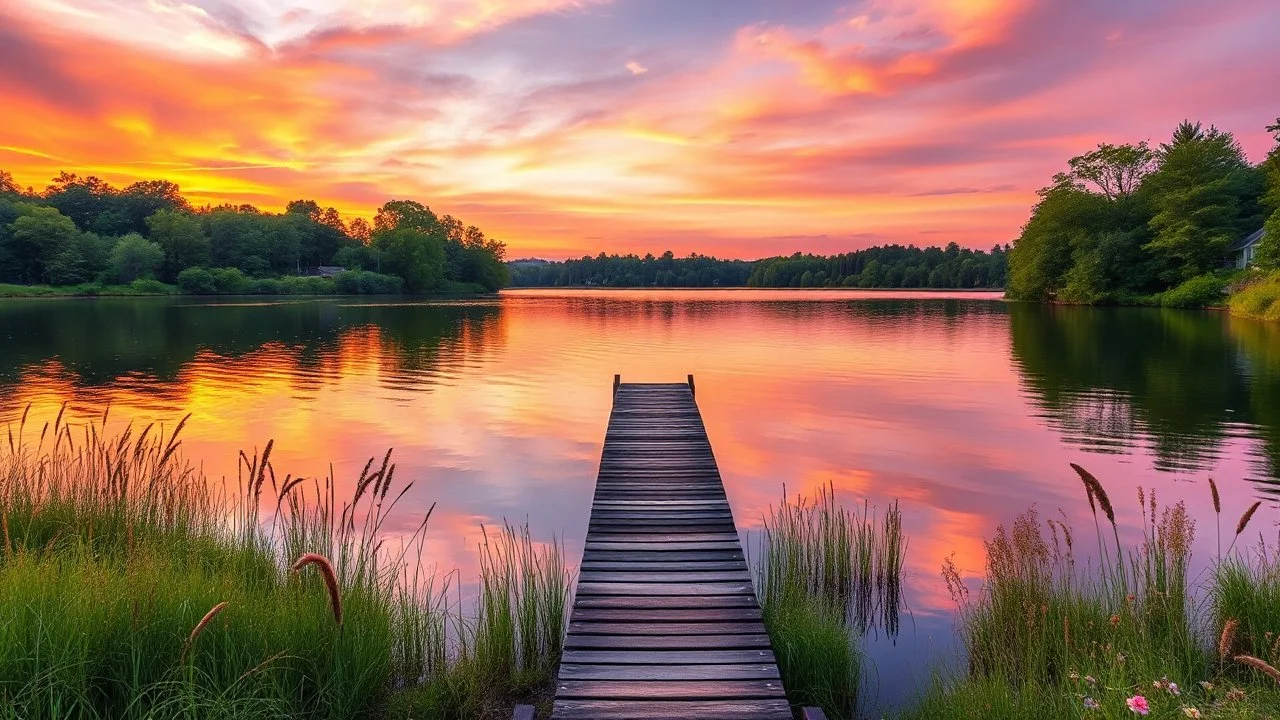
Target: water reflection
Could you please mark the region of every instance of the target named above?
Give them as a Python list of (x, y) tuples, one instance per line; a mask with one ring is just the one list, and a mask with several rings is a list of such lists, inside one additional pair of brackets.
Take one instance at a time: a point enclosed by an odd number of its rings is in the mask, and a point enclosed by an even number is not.
[(1280, 464), (1280, 358), (1277, 330), (1259, 323), (1224, 317), (1221, 313), (1128, 308), (1091, 308), (1016, 304), (1009, 307), (1013, 356), (1030, 400), (1039, 415), (1067, 441), (1090, 451), (1121, 454), (1148, 452), (1156, 469), (1184, 475), (1208, 472), (1245, 443), (1251, 459), (1248, 476), (1260, 482), (1262, 491), (1273, 494), (1280, 490), (1273, 482)]
[[(571, 562), (579, 557), (610, 400), (612, 374), (639, 381), (697, 376), (698, 398), (739, 526), (752, 544), (763, 513), (784, 491), (811, 495), (830, 482), (841, 502), (878, 506), (900, 498), (908, 539), (905, 598), (912, 611), (898, 640), (871, 639), (878, 702), (892, 706), (927, 678), (927, 658), (954, 654), (949, 598), (937, 571), (947, 555), (974, 579), (984, 568), (983, 538), (1034, 503), (1087, 525), (1088, 508), (1068, 462), (1081, 462), (1105, 482), (1113, 498), (1135, 497), (1137, 485), (1159, 488), (1163, 500), (1201, 499), (1199, 482), (1213, 473), (1231, 510), (1272, 491), (1280, 457), (1280, 329), (1214, 314), (1140, 309), (1042, 307), (1004, 304), (997, 295), (779, 291), (567, 292), (522, 291), (475, 303), (324, 301), (251, 303), (125, 300), (0, 302), (0, 422), (15, 419), (29, 403), (35, 419), (51, 418), (65, 400), (77, 421), (97, 416), (109, 402), (116, 420), (171, 421), (191, 411), (184, 450), (214, 476), (236, 474), (236, 453), (274, 438), (276, 471), (311, 476), (333, 471), (349, 483), (367, 459), (395, 446), (398, 477), (415, 483), (389, 530), (410, 532), (435, 501), (428, 546), (430, 560), (472, 576), (482, 525), (527, 519), (536, 538), (564, 537)], [(1136, 539), (1140, 517), (1118, 500), (1122, 534)], [(1203, 530), (1197, 549), (1214, 547), (1203, 502), (1191, 504)]]

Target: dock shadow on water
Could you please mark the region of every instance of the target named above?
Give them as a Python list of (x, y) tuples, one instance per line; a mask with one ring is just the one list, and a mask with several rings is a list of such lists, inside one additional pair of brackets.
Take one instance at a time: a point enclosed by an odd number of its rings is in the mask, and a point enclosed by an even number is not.
[(335, 478), (278, 477), (271, 463), (271, 441), (252, 455), (242, 455), (235, 490), (211, 480), (180, 456), (184, 420), (168, 431), (156, 424), (108, 433), (106, 414), (76, 429), (59, 417), (37, 429), (21, 421), (9, 427), (0, 448), (0, 698), (0, 718), (30, 720), (76, 717), (145, 718), (500, 718), (516, 701), (546, 701), (559, 660), (570, 579), (558, 544), (535, 544), (526, 528), (506, 524), (481, 547), (481, 597), (474, 612), (463, 612), (462, 600), (451, 600), (450, 577), (421, 571), (429, 510), (413, 533), (386, 546), (382, 525), (409, 486), (396, 487), (391, 452), (366, 464), (348, 501), (335, 498)]
[(855, 718), (862, 665), (861, 638), (876, 630), (896, 637), (903, 600), (901, 585), (907, 541), (902, 530), (902, 514), (895, 500), (879, 518), (864, 501), (860, 512), (845, 507), (836, 499), (833, 485), (826, 486), (814, 498), (787, 497), (767, 511), (757, 546), (753, 574), (765, 624), (792, 706), (819, 706), (832, 718)]

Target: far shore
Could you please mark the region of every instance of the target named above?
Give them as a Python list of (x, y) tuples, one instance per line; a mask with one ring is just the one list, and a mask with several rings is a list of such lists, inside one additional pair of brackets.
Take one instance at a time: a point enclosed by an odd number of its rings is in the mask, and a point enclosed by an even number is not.
[(750, 287), (744, 286), (722, 287), (710, 286), (688, 287), (622, 286), (576, 286), (525, 286), (504, 288), (503, 291), (540, 290), (607, 290), (632, 291), (636, 290), (655, 291), (770, 291), (839, 292), (892, 292), (915, 293), (1005, 293), (1005, 288), (906, 288), (900, 287), (886, 288), (838, 287), (806, 288), (774, 287)]

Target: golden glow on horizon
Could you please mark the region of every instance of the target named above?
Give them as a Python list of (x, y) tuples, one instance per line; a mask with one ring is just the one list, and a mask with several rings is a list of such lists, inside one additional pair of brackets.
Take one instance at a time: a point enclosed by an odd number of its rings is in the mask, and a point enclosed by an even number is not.
[[(312, 198), (349, 216), (369, 217), (385, 199), (414, 197), (507, 240), (513, 257), (608, 251), (699, 251), (749, 258), (798, 250), (832, 252), (885, 242), (987, 246), (1012, 239), (1040, 187), (1070, 154), (1124, 131), (1145, 136), (1189, 112), (1184, 95), (1144, 102), (1141, 113), (1089, 115), (1099, 92), (1134, 93), (1156, 85), (1142, 78), (1173, 70), (1162, 56), (1139, 55), (1046, 81), (1015, 76), (1028, 49), (1019, 45), (1052, 8), (1036, 0), (871, 0), (853, 11), (833, 5), (822, 20), (753, 22), (744, 17), (688, 44), (688, 67), (629, 39), (618, 43), (628, 51), (597, 65), (580, 59), (604, 52), (581, 34), (581, 22), (627, 12), (626, 0), (448, 0), (440, 3), (271, 0), (232, 11), (197, 0), (36, 0), (0, 13), (25, 60), (0, 72), (6, 115), (0, 130), (0, 164), (23, 185), (42, 189), (60, 169), (94, 175), (117, 185), (156, 177), (175, 181), (197, 204), (248, 203), (277, 212), (291, 199)], [(1124, 33), (1123, 18), (1101, 18), (1095, 35), (1116, 53), (1141, 51)], [(1234, 0), (1215, 20), (1228, 28), (1257, 26), (1252, 0)], [(572, 27), (551, 46), (529, 29), (533, 20)], [(1010, 74), (1008, 92), (991, 83)]]

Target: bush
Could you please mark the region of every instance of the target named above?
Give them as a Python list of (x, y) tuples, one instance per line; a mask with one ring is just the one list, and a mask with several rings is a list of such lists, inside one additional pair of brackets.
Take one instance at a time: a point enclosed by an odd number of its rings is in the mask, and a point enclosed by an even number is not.
[(115, 281), (127, 283), (137, 279), (154, 277), (164, 261), (164, 251), (158, 244), (148, 241), (136, 233), (132, 233), (121, 238), (110, 251), (108, 264), (110, 273)]
[(1261, 281), (1255, 282), (1242, 288), (1231, 296), (1229, 303), (1232, 314), (1261, 320), (1280, 321), (1280, 272), (1265, 277)]
[(344, 271), (336, 275), (333, 279), (333, 284), (336, 291), (340, 293), (351, 294), (395, 294), (403, 292), (403, 280), (399, 277), (366, 271)]
[(299, 294), (316, 295), (335, 294), (335, 287), (332, 279), (316, 276), (287, 276), (279, 279), (280, 291), (285, 294)]
[(217, 292), (224, 294), (240, 294), (249, 293), (254, 283), (238, 268), (219, 268), (211, 271)]
[(134, 280), (128, 287), (133, 292), (143, 294), (169, 294), (170, 290), (169, 286), (157, 280), (148, 278)]
[(1208, 274), (1192, 278), (1173, 288), (1161, 294), (1159, 304), (1165, 307), (1184, 308), (1200, 308), (1221, 305), (1226, 295), (1227, 280)]
[(251, 286), (249, 290), (252, 294), (273, 295), (285, 294), (286, 290), (282, 282), (278, 279), (266, 278), (251, 281)]
[(213, 274), (208, 269), (196, 267), (185, 269), (177, 275), (177, 284), (183, 293), (199, 295), (210, 295), (218, 292), (218, 287)]

